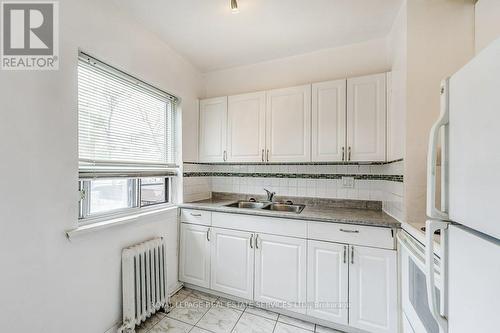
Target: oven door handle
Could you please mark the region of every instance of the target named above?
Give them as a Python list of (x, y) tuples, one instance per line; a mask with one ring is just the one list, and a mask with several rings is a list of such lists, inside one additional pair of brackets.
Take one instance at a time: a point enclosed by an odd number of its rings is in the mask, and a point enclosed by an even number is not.
[[(446, 251), (444, 241), (444, 230), (448, 228), (449, 222), (429, 220), (426, 223), (426, 230), (425, 259), (427, 292), (428, 304), (431, 313), (440, 327), (440, 332), (448, 332), (447, 326), (448, 326), (447, 318), (440, 313), (435, 287), (434, 266), (434, 240), (433, 236), (436, 230), (441, 230), (441, 245), (443, 249), (443, 252), (441, 256), (441, 266), (443, 271), (446, 264), (444, 252)], [(446, 281), (442, 282), (446, 284)]]
[(419, 249), (408, 240), (408, 238), (412, 236), (409, 236), (405, 234), (407, 233), (403, 231), (399, 231), (396, 236), (397, 239), (401, 246), (406, 250), (408, 254), (412, 259), (415, 262), (421, 266), (423, 271), (425, 264), (425, 253)]

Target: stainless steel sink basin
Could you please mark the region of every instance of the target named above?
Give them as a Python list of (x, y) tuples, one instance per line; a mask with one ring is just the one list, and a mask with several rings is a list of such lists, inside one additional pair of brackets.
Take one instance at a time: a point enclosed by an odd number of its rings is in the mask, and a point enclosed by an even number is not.
[(302, 212), (302, 211), (305, 207), (305, 205), (297, 204), (276, 203), (275, 203), (272, 203), (262, 208), (262, 209), (274, 211), (291, 212), (297, 213), (297, 214)]
[(273, 211), (290, 212), (296, 213), (300, 214), (305, 207), (305, 205), (300, 204), (293, 204), (290, 200), (289, 202), (275, 203), (266, 202), (246, 201), (239, 201), (226, 205), (226, 207), (240, 208), (253, 209), (261, 209)]
[(267, 205), (270, 203), (264, 202), (242, 201), (238, 201), (238, 202), (233, 203), (225, 206), (230, 207), (241, 208), (254, 209), (261, 209), (265, 207)]

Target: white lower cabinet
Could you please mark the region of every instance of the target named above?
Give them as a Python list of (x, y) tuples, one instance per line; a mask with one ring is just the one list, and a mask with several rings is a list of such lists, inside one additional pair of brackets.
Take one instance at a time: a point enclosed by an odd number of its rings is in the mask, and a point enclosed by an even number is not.
[[(363, 238), (355, 239), (333, 232), (338, 228), (348, 228), (343, 225), (331, 225), (336, 228), (329, 230), (317, 229), (317, 222), (309, 222), (307, 236), (297, 231), (295, 237), (275, 235), (286, 232), (276, 227), (276, 221), (287, 222), (283, 219), (269, 218), (269, 224), (263, 218), (256, 224), (226, 221), (221, 214), (209, 213), (198, 220), (192, 219), (187, 210), (183, 216), (199, 224), (181, 223), (179, 275), (180, 281), (244, 299), (272, 305), (319, 319), (373, 333), (396, 333), (398, 328), (397, 281), (396, 251), (392, 249), (387, 241), (369, 242), (367, 236), (389, 232), (384, 228), (356, 227)], [(351, 241), (356, 244), (364, 241), (371, 246), (378, 244), (381, 248), (346, 244)], [(200, 225), (207, 222), (217, 227)], [(340, 243), (330, 240), (334, 236)], [(263, 233), (263, 229), (275, 234)]]
[(255, 237), (253, 233), (226, 229), (213, 228), (211, 235), (211, 279), (210, 288), (214, 290), (229, 294), (246, 299), (253, 299), (254, 275), (254, 246), (253, 241)]
[(281, 304), (288, 310), (301, 313), (305, 313), (306, 291), (306, 250), (307, 243), (305, 239), (279, 236), (264, 234), (257, 234), (255, 257), (255, 301), (265, 303)]
[(349, 269), (349, 301), (350, 305), (349, 320), (349, 325), (373, 333), (382, 333), (397, 332), (398, 315), (397, 296), (397, 278), (396, 251), (373, 248), (358, 246), (350, 246), (349, 257), (350, 262)]
[(201, 287), (210, 288), (210, 244), (209, 240), (210, 228), (206, 226), (182, 223), (180, 233), (180, 253), (179, 276), (180, 281), (193, 284)]
[(317, 241), (308, 241), (307, 284), (307, 303), (308, 301), (307, 315), (321, 319), (345, 325), (348, 324), (348, 257), (347, 251), (349, 245)]

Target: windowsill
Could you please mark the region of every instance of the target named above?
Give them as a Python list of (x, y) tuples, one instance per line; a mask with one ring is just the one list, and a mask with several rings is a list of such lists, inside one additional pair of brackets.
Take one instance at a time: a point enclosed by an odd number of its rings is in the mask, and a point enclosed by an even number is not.
[(113, 227), (132, 223), (137, 222), (139, 218), (153, 215), (177, 209), (178, 205), (170, 204), (168, 205), (163, 205), (162, 207), (158, 207), (150, 208), (146, 210), (125, 215), (113, 217), (94, 219), (86, 222), (86, 224), (77, 227), (77, 228), (66, 231), (66, 235), (68, 239), (72, 239), (79, 236), (89, 233)]

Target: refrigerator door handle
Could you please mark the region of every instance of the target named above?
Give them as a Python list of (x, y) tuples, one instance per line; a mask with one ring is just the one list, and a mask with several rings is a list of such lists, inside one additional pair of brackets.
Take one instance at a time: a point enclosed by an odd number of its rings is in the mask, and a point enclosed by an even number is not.
[[(449, 91), (449, 79), (447, 79), (442, 81), (441, 86), (441, 105), (440, 116), (437, 122), (433, 126), (430, 132), (427, 161), (427, 217), (432, 218), (446, 220), (448, 219), (448, 213), (444, 211), (440, 210), (436, 207), (436, 187), (437, 149), (440, 136), (439, 135), (441, 127), (449, 125), (449, 105), (448, 101)], [(445, 159), (446, 161), (446, 154), (442, 154), (442, 168), (446, 166)], [(442, 189), (443, 193), (447, 193), (446, 183)], [(443, 170), (443, 178), (447, 170)], [(444, 146), (443, 150), (447, 148)]]
[[(434, 241), (433, 237), (436, 230), (441, 230), (442, 251), (441, 256), (441, 272), (445, 271), (446, 263), (445, 253), (446, 251), (445, 246), (447, 245), (442, 242), (446, 239), (444, 230), (448, 228), (449, 222), (429, 220), (426, 223), (426, 233), (425, 256), (426, 282), (427, 290), (428, 305), (431, 313), (440, 327), (440, 332), (448, 332), (448, 325), (447, 318), (441, 314), (438, 303), (435, 285), (434, 268)], [(447, 283), (442, 273), (443, 279), (443, 290), (446, 290), (445, 284)]]

